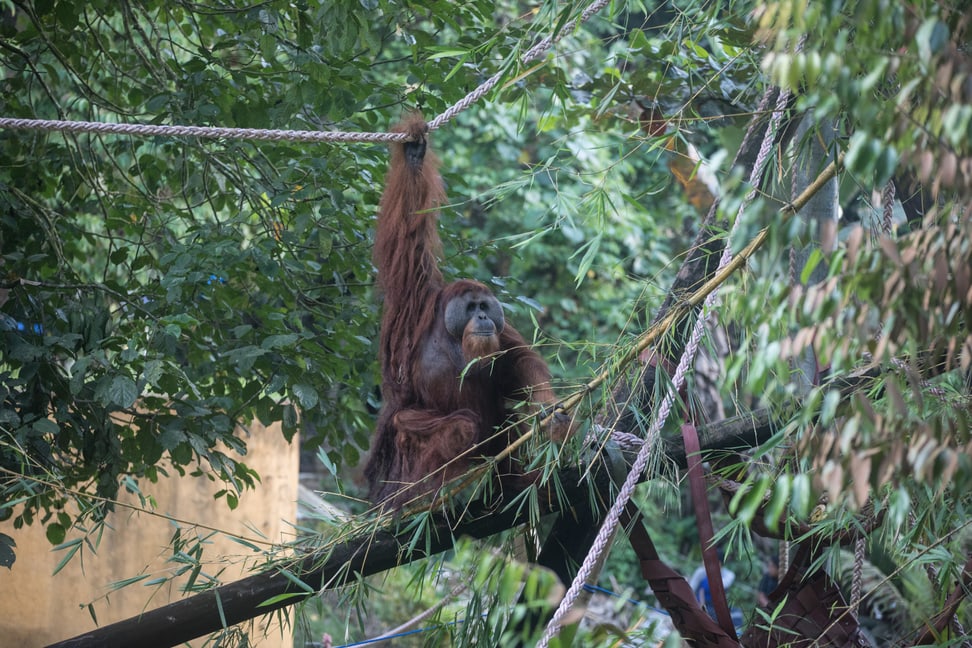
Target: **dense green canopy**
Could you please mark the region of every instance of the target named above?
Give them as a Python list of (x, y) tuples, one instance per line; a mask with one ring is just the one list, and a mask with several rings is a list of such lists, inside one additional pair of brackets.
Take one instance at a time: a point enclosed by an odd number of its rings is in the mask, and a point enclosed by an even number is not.
[[(549, 360), (564, 396), (599, 374), (609, 379), (582, 400), (578, 414), (592, 421), (631, 367), (619, 364), (653, 320), (697, 235), (718, 245), (748, 188), (740, 171), (751, 159), (730, 163), (765, 90), (775, 85), (792, 93), (761, 194), (742, 214), (734, 250), (766, 225), (770, 236), (745, 269), (727, 278), (707, 349), (716, 369), (693, 381), (686, 408), (694, 417), (731, 415), (768, 405), (783, 425), (770, 444), (754, 451), (725, 521), (726, 536), (743, 548), (763, 497), (772, 502), (766, 523), (805, 520), (826, 494), (825, 531), (844, 529), (864, 504), (889, 514), (873, 542), (889, 573), (934, 564), (936, 583), (905, 582), (909, 622), (933, 615), (970, 551), (972, 304), (972, 68), (968, 14), (962, 2), (652, 2), (612, 4), (565, 36), (539, 61), (522, 64), (521, 53), (581, 14), (582, 3), (439, 2), (138, 2), (17, 1), (0, 4), (0, 117), (246, 128), (383, 132), (410, 109), (435, 117), (498, 71), (500, 86), (433, 134), (451, 200), (442, 217), (446, 277), (471, 276), (491, 284), (513, 318)], [(122, 487), (148, 491), (160, 472), (208, 475), (223, 482), (230, 507), (258, 476), (226, 451), (245, 452), (247, 422), (282, 422), (285, 435), (321, 452), (336, 489), (359, 492), (349, 476), (366, 451), (380, 399), (376, 341), (379, 307), (371, 261), (372, 229), (387, 158), (384, 144), (275, 142), (2, 129), (0, 140), (0, 515), (16, 526), (41, 523), (56, 546), (78, 522), (93, 530)], [(841, 154), (842, 171), (801, 218), (785, 219), (779, 208)], [(678, 485), (669, 481), (638, 496), (677, 520)], [(687, 331), (681, 322), (655, 349), (678, 349)], [(0, 565), (14, 561), (15, 551), (0, 531)], [(713, 195), (722, 199), (715, 220), (702, 222)], [(651, 419), (650, 398), (634, 418)], [(856, 381), (857, 390), (841, 390), (834, 381)]]

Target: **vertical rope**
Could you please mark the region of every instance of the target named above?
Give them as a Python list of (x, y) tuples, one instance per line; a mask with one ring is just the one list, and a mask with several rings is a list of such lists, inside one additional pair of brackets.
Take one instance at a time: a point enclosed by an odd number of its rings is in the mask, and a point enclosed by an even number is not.
[(853, 570), (850, 607), (855, 617), (858, 616), (863, 584), (863, 565), (865, 558), (866, 538), (862, 532), (855, 540), (855, 560)]
[(797, 274), (796, 270), (797, 262), (797, 255), (795, 246), (792, 243), (789, 247), (788, 260), (788, 270), (787, 274), (790, 287), (792, 288), (797, 285)]
[[(544, 631), (536, 648), (548, 648), (550, 640), (559, 633), (563, 620), (580, 594), (598, 561), (609, 545), (617, 526), (621, 514), (631, 497), (647, 465), (651, 452), (655, 448), (660, 431), (671, 412), (677, 394), (684, 384), (705, 330), (705, 325), (709, 312), (717, 301), (718, 290), (714, 290), (706, 299), (693, 327), (691, 336), (672, 378), (671, 384), (647, 433), (645, 441), (599, 531), (590, 550), (571, 585)], [(743, 211), (757, 196), (761, 178), (780, 122), (789, 97), (788, 92), (781, 92), (762, 141), (758, 155), (749, 179), (752, 187), (739, 207), (720, 260), (717, 272), (725, 267), (732, 260), (731, 239), (740, 222)]]
[(894, 202), (896, 193), (896, 189), (893, 180), (889, 179), (882, 192), (882, 198), (883, 218), (882, 227), (885, 234), (890, 235), (893, 230), (893, 220)]

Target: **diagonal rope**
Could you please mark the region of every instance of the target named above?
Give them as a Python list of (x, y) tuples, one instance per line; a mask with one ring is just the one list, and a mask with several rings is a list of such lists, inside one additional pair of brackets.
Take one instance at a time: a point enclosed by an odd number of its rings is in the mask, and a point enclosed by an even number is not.
[[(577, 599), (601, 556), (608, 548), (618, 525), (620, 516), (631, 497), (642, 474), (646, 469), (651, 452), (657, 443), (660, 432), (672, 410), (677, 394), (685, 383), (686, 375), (693, 362), (704, 333), (709, 311), (716, 305), (718, 292), (717, 288), (705, 299), (700, 313), (694, 325), (690, 339), (681, 357), (657, 414), (646, 435), (645, 441), (598, 533), (590, 550), (571, 585), (547, 626), (536, 648), (548, 648), (550, 640), (559, 633), (562, 621)], [(789, 98), (789, 92), (781, 92), (769, 123), (766, 129), (749, 181), (752, 188), (739, 206), (734, 223), (727, 236), (727, 240), (716, 273), (726, 267), (732, 259), (731, 240), (741, 220), (742, 213), (757, 196), (759, 186), (775, 137)]]
[[(606, 0), (594, 0), (582, 13), (580, 19), (574, 19), (565, 24), (563, 28), (553, 35), (545, 38), (521, 56), (522, 63), (526, 64), (541, 57), (558, 42), (579, 25), (587, 21), (609, 2)], [(482, 98), (496, 86), (504, 75), (505, 71), (501, 70), (489, 78), (478, 87), (452, 106), (429, 122), (429, 130), (435, 130)]]
[[(214, 139), (222, 138), (239, 140), (308, 142), (312, 143), (361, 142), (371, 143), (408, 141), (409, 137), (406, 133), (258, 129), (152, 124), (137, 124), (58, 120), (29, 119), (0, 117), (0, 129), (55, 131), (77, 133), (114, 134), (149, 137), (154, 136), (178, 137), (183, 136)], [(528, 63), (542, 56), (564, 37), (596, 14), (610, 0), (595, 0), (582, 13), (580, 18), (569, 21), (556, 34), (546, 37), (520, 57), (523, 63)], [(480, 100), (496, 86), (505, 74), (506, 70), (500, 70), (467, 95), (429, 122), (429, 130), (435, 130)]]

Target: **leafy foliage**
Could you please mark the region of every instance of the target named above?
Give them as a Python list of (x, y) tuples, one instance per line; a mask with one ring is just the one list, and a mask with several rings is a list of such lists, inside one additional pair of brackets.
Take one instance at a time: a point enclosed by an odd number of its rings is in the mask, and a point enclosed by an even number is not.
[[(770, 405), (783, 423), (774, 440), (745, 458), (739, 491), (725, 512), (723, 536), (740, 554), (753, 551), (749, 526), (759, 512), (771, 529), (805, 521), (824, 535), (852, 528), (862, 506), (888, 515), (870, 550), (897, 589), (874, 592), (914, 606), (894, 621), (927, 619), (966, 553), (971, 466), (969, 374), (972, 359), (969, 201), (972, 175), (972, 104), (968, 20), (961, 3), (822, 2), (632, 3), (567, 34), (547, 59), (524, 69), (519, 54), (578, 13), (579, 7), (546, 2), (528, 10), (511, 2), (273, 2), (247, 6), (149, 1), (133, 4), (37, 1), (0, 3), (0, 116), (309, 130), (383, 131), (408, 108), (437, 115), (499, 69), (505, 84), (434, 135), (453, 202), (443, 216), (446, 274), (490, 281), (519, 324), (534, 319), (537, 342), (567, 387), (615, 364), (650, 322), (700, 225), (697, 185), (723, 200), (718, 216), (730, 218), (748, 189), (728, 163), (766, 85), (774, 83), (795, 95), (787, 115), (810, 125), (805, 136), (780, 133), (763, 195), (742, 216), (739, 239), (768, 225), (770, 242), (725, 286), (719, 320), (731, 330), (731, 354), (712, 388), (728, 412)], [(0, 184), (0, 519), (44, 524), (49, 541), (71, 553), (70, 528), (95, 529), (117, 494), (171, 471), (222, 481), (227, 505), (260, 478), (245, 464), (247, 422), (282, 422), (287, 441), (299, 432), (339, 477), (334, 489), (356, 493), (350, 472), (366, 450), (378, 400), (370, 232), (386, 161), (383, 146), (134, 137), (4, 130)], [(440, 627), (441, 636), (486, 642), (509, 630), (511, 618), (547, 604), (548, 574), (486, 561), (469, 578), (493, 597), (469, 596), (464, 631)], [(810, 223), (779, 215), (797, 183), (789, 169), (820, 141), (829, 159), (844, 155), (831, 212), (845, 215), (830, 250)], [(673, 532), (660, 549), (692, 556), (693, 525), (681, 522), (677, 488), (656, 483), (639, 496)], [(625, 584), (632, 571), (620, 553), (604, 572)], [(914, 567), (933, 563), (939, 570), (932, 586), (917, 583)], [(13, 542), (0, 533), (0, 566), (14, 561)], [(791, 268), (791, 254), (810, 240), (809, 263)], [(810, 385), (799, 369), (808, 355), (820, 371)], [(526, 603), (514, 595), (523, 582), (536, 590)]]

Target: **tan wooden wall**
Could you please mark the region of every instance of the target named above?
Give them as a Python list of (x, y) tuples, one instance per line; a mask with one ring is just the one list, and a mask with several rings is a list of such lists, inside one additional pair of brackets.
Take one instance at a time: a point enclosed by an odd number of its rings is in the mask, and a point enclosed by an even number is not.
[[(182, 597), (176, 586), (150, 587), (137, 583), (112, 592), (108, 584), (149, 571), (154, 573), (166, 570), (167, 547), (175, 528), (170, 520), (119, 508), (109, 517), (113, 530), (106, 530), (95, 555), (85, 548), (56, 577), (51, 574), (64, 554), (53, 552), (41, 524), (16, 531), (10, 521), (0, 524), (0, 531), (15, 538), (17, 559), (11, 570), (0, 568), (0, 646), (42, 646), (86, 632), (96, 627), (84, 605), (93, 601), (99, 624), (106, 625), (158, 607)], [(253, 528), (274, 542), (291, 539), (291, 525), (296, 519), (299, 462), (298, 442), (287, 444), (276, 425), (268, 428), (253, 424), (245, 463), (260, 474), (262, 481), (255, 490), (244, 491), (236, 510), (231, 511), (223, 499), (213, 500), (213, 494), (224, 487), (203, 478), (179, 477), (176, 473), (156, 484), (144, 483), (139, 487), (156, 498), (158, 511), (186, 521), (194, 521), (251, 538), (258, 537)], [(202, 560), (215, 563), (223, 556), (232, 556), (232, 563), (202, 570), (214, 575), (225, 567), (219, 578), (227, 583), (247, 574), (247, 548), (217, 534), (206, 546)], [(290, 629), (265, 628), (268, 618), (249, 628), (251, 639), (260, 647), (293, 646)], [(182, 535), (210, 532), (186, 527)]]

